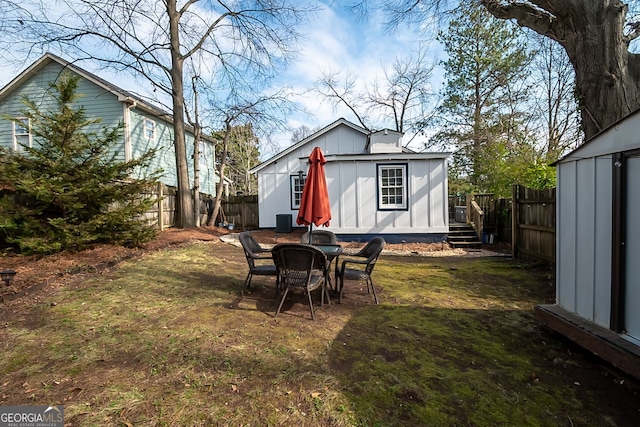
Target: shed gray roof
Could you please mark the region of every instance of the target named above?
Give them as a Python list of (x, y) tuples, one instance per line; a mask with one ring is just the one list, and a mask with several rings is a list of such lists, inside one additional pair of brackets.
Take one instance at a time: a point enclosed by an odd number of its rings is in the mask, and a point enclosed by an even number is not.
[(566, 155), (554, 163), (554, 165), (562, 163), (614, 153), (626, 151), (640, 148), (640, 108), (612, 125), (600, 132)]

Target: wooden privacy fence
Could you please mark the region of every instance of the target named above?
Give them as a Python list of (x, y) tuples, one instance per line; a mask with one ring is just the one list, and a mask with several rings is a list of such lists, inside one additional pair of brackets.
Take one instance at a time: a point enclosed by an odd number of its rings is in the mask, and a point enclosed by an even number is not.
[[(511, 219), (512, 205), (511, 199), (497, 198), (492, 194), (473, 194), (471, 195), (454, 195), (449, 197), (450, 222), (456, 222), (465, 221), (466, 223), (474, 225), (474, 229), (480, 239), (492, 234), (495, 241), (511, 242), (512, 236), (512, 223)], [(461, 208), (465, 209), (461, 219), (456, 217), (457, 214), (453, 211)], [(477, 226), (480, 221), (478, 214), (482, 212), (482, 222), (481, 226)], [(483, 232), (487, 235), (483, 237)]]
[[(224, 198), (221, 203), (221, 212), (219, 218), (212, 220), (212, 225), (217, 225), (220, 220), (226, 223), (233, 223), (235, 227), (245, 229), (258, 228), (259, 223), (258, 212), (258, 202), (257, 195), (251, 196), (231, 196)], [(176, 197), (177, 191), (175, 187), (170, 187), (160, 183), (155, 187), (154, 191), (148, 194), (158, 197), (158, 201), (154, 207), (145, 213), (144, 218), (150, 223), (157, 223), (160, 229), (175, 226)], [(211, 195), (201, 193), (200, 222), (202, 225), (206, 224), (209, 214), (212, 213), (213, 205), (213, 200)]]
[(259, 224), (258, 205), (258, 195), (250, 195), (246, 196), (242, 196), (230, 196), (222, 200), (222, 208), (225, 218), (228, 223), (234, 223), (235, 227), (238, 227), (244, 230), (258, 228)]
[(556, 189), (538, 190), (530, 189), (520, 185), (514, 185), (512, 199), (513, 203), (512, 220), (512, 257), (516, 258), (522, 255), (555, 263), (556, 255)]

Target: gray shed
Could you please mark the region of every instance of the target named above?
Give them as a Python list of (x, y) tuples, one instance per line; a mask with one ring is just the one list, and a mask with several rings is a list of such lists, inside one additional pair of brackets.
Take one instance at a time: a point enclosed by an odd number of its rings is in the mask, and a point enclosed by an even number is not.
[(634, 217), (640, 210), (640, 111), (636, 111), (611, 127), (603, 131), (557, 162), (557, 213), (556, 304), (537, 307), (536, 314), (539, 321), (636, 377), (640, 377), (640, 275), (640, 221)]

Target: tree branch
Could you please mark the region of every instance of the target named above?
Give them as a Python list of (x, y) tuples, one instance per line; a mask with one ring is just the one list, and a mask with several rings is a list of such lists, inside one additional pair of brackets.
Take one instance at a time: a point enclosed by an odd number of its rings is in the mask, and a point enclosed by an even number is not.
[(492, 15), (500, 19), (515, 19), (519, 26), (527, 27), (542, 35), (549, 37), (559, 42), (563, 42), (563, 35), (566, 31), (566, 26), (558, 20), (552, 9), (550, 2), (546, 1), (532, 1), (532, 3), (538, 5), (539, 7), (524, 3), (511, 3), (505, 4), (498, 0), (481, 0), (481, 2)]

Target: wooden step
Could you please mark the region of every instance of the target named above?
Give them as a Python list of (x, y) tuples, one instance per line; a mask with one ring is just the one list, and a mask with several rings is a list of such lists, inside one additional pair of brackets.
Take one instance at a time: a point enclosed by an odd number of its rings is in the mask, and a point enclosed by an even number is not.
[(449, 225), (449, 232), (447, 235), (447, 241), (451, 246), (455, 248), (476, 249), (482, 247), (482, 242), (478, 238), (473, 228), (468, 224), (463, 224), (457, 223)]

